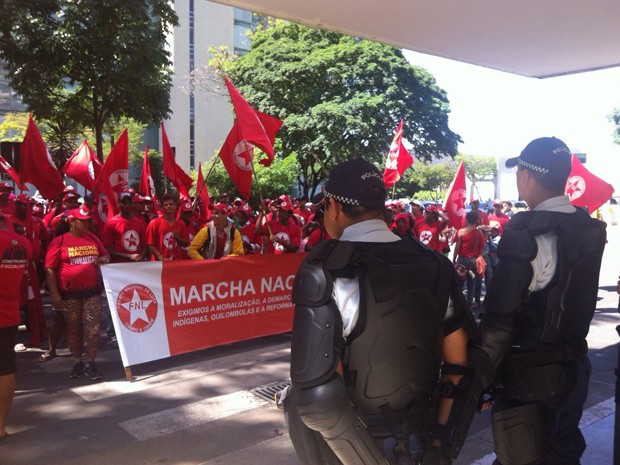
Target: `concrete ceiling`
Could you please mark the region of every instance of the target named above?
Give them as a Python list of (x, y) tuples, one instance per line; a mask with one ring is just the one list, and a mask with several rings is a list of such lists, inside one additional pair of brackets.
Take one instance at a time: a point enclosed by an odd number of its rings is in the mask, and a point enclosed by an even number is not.
[(215, 0), (220, 3), (253, 11), (307, 25), (390, 44), (397, 47), (526, 76), (542, 78), (606, 68), (620, 65), (620, 0), (433, 0)]

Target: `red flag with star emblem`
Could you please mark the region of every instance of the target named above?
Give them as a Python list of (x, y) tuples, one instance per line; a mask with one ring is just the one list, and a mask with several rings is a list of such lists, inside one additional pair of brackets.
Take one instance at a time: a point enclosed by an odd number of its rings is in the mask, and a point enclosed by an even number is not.
[(39, 191), (42, 197), (46, 199), (53, 199), (57, 197), (59, 193), (63, 191), (64, 185), (62, 178), (52, 159), (42, 138), (38, 128), (30, 114), (25, 136), (20, 149), (20, 185), (27, 183), (33, 184)]
[(189, 190), (193, 186), (193, 181), (189, 175), (176, 163), (175, 156), (166, 133), (163, 122), (161, 123), (162, 137), (163, 169), (165, 175), (175, 187), (183, 198), (190, 199)]
[(102, 164), (89, 146), (86, 140), (77, 149), (68, 160), (60, 172), (65, 174), (75, 180), (90, 191), (94, 190), (95, 181), (101, 170)]
[(254, 156), (254, 146), (243, 138), (240, 128), (239, 119), (234, 124), (221, 149), (219, 155), (232, 181), (235, 185), (242, 196), (247, 200), (250, 196), (252, 181), (252, 160)]
[(24, 186), (22, 185), (20, 180), (19, 175), (11, 165), (0, 154), (0, 171), (5, 172), (11, 177), (15, 184), (17, 186), (24, 191)]
[(572, 169), (569, 175), (565, 189), (565, 194), (569, 196), (570, 203), (575, 206), (588, 208), (588, 212), (593, 212), (608, 200), (612, 195), (614, 191), (613, 186), (594, 175), (586, 169), (576, 156), (572, 154)]
[(467, 193), (466, 190), (466, 182), (465, 177), (464, 162), (461, 162), (443, 204), (443, 207), (449, 219), (447, 227), (454, 227), (458, 229), (461, 227), (463, 219), (466, 213), (465, 206)]
[[(103, 212), (103, 203), (107, 202), (108, 210), (108, 216), (112, 216), (119, 212), (117, 198), (119, 193), (128, 189), (128, 140), (127, 129), (125, 128), (113, 147), (105, 161), (101, 170), (95, 182), (94, 189), (98, 204), (98, 211)], [(106, 220), (102, 216), (101, 220)]]
[(267, 167), (270, 165), (274, 157), (274, 144), (276, 134), (282, 125), (282, 120), (260, 112), (251, 107), (250, 105), (234, 86), (230, 80), (225, 77), (224, 80), (229, 92), (236, 116), (238, 125), (237, 130), (241, 140), (245, 140), (249, 143), (259, 148), (269, 157), (258, 162)]
[(403, 173), (413, 164), (414, 160), (410, 153), (403, 144), (402, 140), (403, 128), (404, 124), (402, 118), (396, 131), (387, 156), (384, 172), (384, 183), (387, 188), (393, 187), (400, 179)]

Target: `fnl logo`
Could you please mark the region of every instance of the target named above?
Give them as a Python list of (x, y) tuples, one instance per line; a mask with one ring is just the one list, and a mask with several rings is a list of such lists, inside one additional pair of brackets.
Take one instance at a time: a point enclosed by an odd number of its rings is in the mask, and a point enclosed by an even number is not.
[(120, 291), (117, 298), (116, 305), (119, 318), (125, 327), (133, 332), (145, 332), (154, 324), (158, 311), (157, 299), (151, 290), (146, 286), (139, 284), (131, 284)]

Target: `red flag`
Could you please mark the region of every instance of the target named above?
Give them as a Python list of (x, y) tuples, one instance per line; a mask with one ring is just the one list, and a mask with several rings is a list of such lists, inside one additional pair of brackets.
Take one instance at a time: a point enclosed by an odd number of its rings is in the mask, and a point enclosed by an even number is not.
[(202, 173), (201, 164), (199, 163), (197, 180), (196, 191), (196, 198), (200, 203), (200, 218), (203, 224), (207, 222), (209, 218), (209, 212), (210, 198), (205, 180)]
[(140, 193), (153, 199), (156, 195), (155, 186), (153, 178), (151, 174), (150, 163), (149, 164), (148, 153), (149, 148), (147, 144), (145, 150), (142, 170), (142, 174), (140, 182)]
[(91, 191), (94, 190), (95, 181), (101, 170), (102, 164), (90, 148), (85, 139), (80, 146), (72, 155), (61, 170), (61, 173), (71, 177), (87, 189)]
[(50, 155), (37, 127), (31, 115), (29, 115), (28, 127), (20, 151), (20, 184), (31, 183), (38, 189), (42, 197), (49, 199), (55, 199), (64, 188), (64, 184), (61, 176), (52, 160)]
[(394, 186), (400, 179), (403, 173), (413, 164), (414, 160), (410, 153), (404, 146), (402, 142), (403, 124), (403, 120), (401, 120), (393, 139), (387, 157), (384, 172), (384, 182), (387, 188)]
[(189, 175), (176, 163), (174, 153), (170, 145), (164, 126), (163, 121), (161, 125), (162, 134), (163, 170), (165, 175), (184, 198), (189, 199), (189, 190), (193, 186), (193, 181)]
[(235, 112), (239, 126), (237, 130), (240, 136), (240, 140), (244, 140), (261, 149), (268, 157), (268, 158), (259, 162), (265, 166), (269, 166), (273, 160), (275, 136), (277, 132), (283, 124), (281, 120), (253, 109), (250, 105), (233, 85), (229, 79), (225, 77), (224, 80), (228, 89)]
[(467, 196), (466, 189), (466, 183), (465, 176), (464, 163), (463, 160), (460, 164), (443, 204), (444, 209), (449, 218), (448, 227), (452, 226), (458, 229), (461, 227), (463, 219), (466, 213), (465, 206)]
[(16, 186), (23, 190), (24, 190), (24, 186), (22, 185), (20, 180), (19, 175), (11, 165), (0, 155), (0, 171), (5, 172), (11, 177), (14, 182)]
[(583, 165), (575, 155), (572, 155), (572, 169), (567, 181), (565, 189), (565, 194), (569, 196), (571, 205), (582, 207), (587, 207), (589, 212), (593, 212), (608, 200), (612, 195), (614, 191), (613, 186), (589, 172)]
[[(117, 200), (118, 194), (128, 188), (128, 140), (127, 129), (125, 128), (113, 147), (104, 163), (95, 183), (94, 190), (98, 196), (100, 202), (105, 201), (108, 205), (108, 215), (113, 216), (118, 210), (118, 204)], [(99, 210), (104, 210), (101, 202)]]
[(254, 156), (254, 146), (243, 138), (241, 134), (239, 119), (234, 124), (221, 149), (219, 155), (231, 179), (243, 197), (247, 200), (250, 196), (252, 180), (252, 160)]

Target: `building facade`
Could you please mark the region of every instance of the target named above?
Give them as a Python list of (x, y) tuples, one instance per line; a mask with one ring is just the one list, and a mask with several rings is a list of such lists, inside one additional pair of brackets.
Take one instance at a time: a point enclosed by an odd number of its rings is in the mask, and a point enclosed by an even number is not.
[[(172, 55), (174, 76), (171, 91), (171, 115), (164, 123), (170, 143), (175, 149), (177, 163), (187, 172), (215, 156), (233, 125), (233, 112), (228, 97), (199, 90), (194, 94), (189, 94), (189, 76), (192, 71), (209, 63), (209, 47), (225, 46), (239, 54), (249, 51), (249, 39), (247, 33), (251, 30), (253, 23), (253, 16), (251, 12), (222, 5), (205, 0), (188, 0), (181, 2), (175, 2), (175, 9), (179, 19), (179, 25), (169, 37), (169, 44)], [(150, 142), (148, 145), (161, 147), (161, 136), (159, 128), (153, 128), (156, 132), (150, 132), (148, 139), (158, 138), (157, 144)]]

